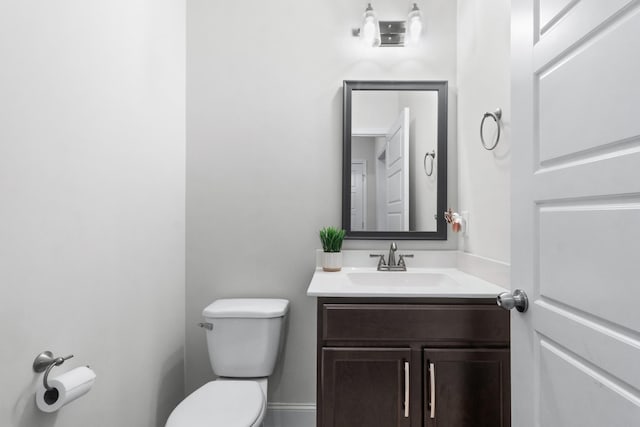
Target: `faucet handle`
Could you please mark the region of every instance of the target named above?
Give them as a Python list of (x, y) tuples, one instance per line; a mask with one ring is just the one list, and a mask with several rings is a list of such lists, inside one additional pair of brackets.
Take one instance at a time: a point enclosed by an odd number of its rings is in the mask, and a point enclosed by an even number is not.
[(414, 254), (400, 254), (399, 257), (398, 265), (406, 268), (406, 264), (404, 258), (413, 258), (414, 256)]
[(383, 265), (385, 264), (384, 255), (385, 254), (369, 254), (370, 257), (379, 257), (379, 263), (380, 261)]
[(384, 254), (371, 254), (368, 256), (373, 257), (379, 257), (379, 258), (377, 267), (379, 271), (381, 267), (386, 266), (386, 263), (384, 258)]

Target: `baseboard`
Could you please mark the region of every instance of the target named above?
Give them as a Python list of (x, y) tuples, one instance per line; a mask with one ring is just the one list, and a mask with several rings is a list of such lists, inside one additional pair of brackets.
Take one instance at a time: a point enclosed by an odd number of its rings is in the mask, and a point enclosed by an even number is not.
[(313, 403), (305, 404), (295, 403), (297, 404), (283, 403), (269, 403), (267, 407), (267, 412), (264, 423), (264, 427), (315, 427), (316, 423), (316, 405)]

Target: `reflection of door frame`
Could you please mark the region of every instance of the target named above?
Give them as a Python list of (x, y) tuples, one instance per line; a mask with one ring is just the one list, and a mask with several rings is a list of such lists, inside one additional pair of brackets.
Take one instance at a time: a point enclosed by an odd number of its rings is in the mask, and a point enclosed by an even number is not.
[[(385, 166), (384, 164), (380, 165), (380, 160), (384, 161), (384, 156), (386, 152), (386, 147), (383, 147), (383, 149), (378, 151), (374, 151), (375, 163), (372, 167), (375, 168), (375, 190), (376, 194), (375, 213), (375, 230), (383, 230), (386, 226), (384, 205), (380, 202), (386, 199), (386, 190), (384, 184)], [(357, 128), (352, 130), (352, 137), (358, 137), (385, 138), (389, 130), (388, 128)], [(374, 144), (377, 144), (374, 139)]]
[[(352, 159), (352, 171), (354, 163), (362, 166), (362, 184), (361, 188), (362, 194), (362, 204), (361, 208), (362, 212), (362, 230), (365, 230), (366, 228), (368, 218), (367, 215), (367, 190), (368, 192), (367, 183), (367, 164), (366, 160), (358, 159)], [(353, 228), (353, 224), (351, 224), (352, 230)], [(352, 174), (352, 180), (353, 178), (353, 172)], [(352, 205), (352, 209), (354, 208)]]
[(376, 161), (375, 165), (376, 177), (376, 230), (382, 230), (386, 227), (385, 206), (386, 205), (381, 202), (386, 200), (386, 188), (385, 184), (386, 180), (386, 146), (383, 146), (382, 149), (375, 153), (375, 157)]
[[(375, 231), (384, 230), (386, 226), (385, 209), (385, 205), (381, 202), (386, 200), (386, 191), (385, 182), (386, 166), (384, 162), (386, 153), (386, 146), (383, 146), (381, 150), (374, 150), (375, 164), (371, 166), (375, 169), (375, 218)], [(373, 143), (377, 145), (375, 139), (380, 138), (385, 139), (389, 131), (389, 128), (357, 128), (352, 130), (352, 137), (367, 137), (374, 138)]]

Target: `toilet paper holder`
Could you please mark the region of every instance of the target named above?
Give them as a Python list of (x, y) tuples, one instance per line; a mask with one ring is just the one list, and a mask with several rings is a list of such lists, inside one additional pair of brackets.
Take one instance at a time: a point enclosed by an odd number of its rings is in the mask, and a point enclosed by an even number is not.
[(38, 373), (44, 372), (43, 380), (43, 384), (46, 390), (52, 390), (48, 383), (48, 376), (53, 367), (59, 366), (63, 364), (67, 360), (75, 356), (72, 354), (65, 357), (54, 357), (51, 351), (44, 351), (38, 355), (35, 359), (33, 363), (33, 370)]

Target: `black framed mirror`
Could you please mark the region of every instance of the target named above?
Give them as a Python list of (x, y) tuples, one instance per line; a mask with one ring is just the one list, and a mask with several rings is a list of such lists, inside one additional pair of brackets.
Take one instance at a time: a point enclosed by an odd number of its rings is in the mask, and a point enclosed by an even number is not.
[(343, 82), (343, 168), (342, 191), (342, 226), (346, 231), (346, 237), (352, 239), (447, 240), (447, 230), (444, 217), (447, 201), (447, 107), (448, 81), (350, 81)]

